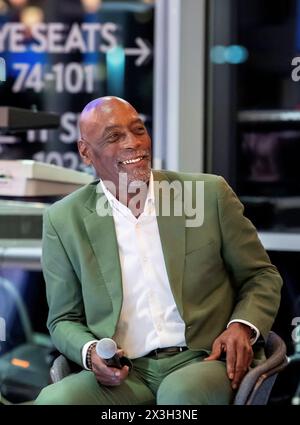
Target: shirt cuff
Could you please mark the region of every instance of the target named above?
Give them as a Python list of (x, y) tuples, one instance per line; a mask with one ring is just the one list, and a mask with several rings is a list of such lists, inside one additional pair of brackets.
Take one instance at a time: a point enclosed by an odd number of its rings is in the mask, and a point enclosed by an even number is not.
[(92, 340), (88, 342), (83, 346), (82, 351), (82, 361), (83, 365), (86, 370), (91, 370), (91, 369), (87, 367), (86, 360), (87, 353), (88, 349), (92, 343), (93, 344), (94, 342), (98, 342), (98, 340)]
[(242, 323), (250, 327), (251, 329), (255, 334), (255, 335), (250, 338), (250, 341), (251, 345), (255, 344), (255, 343), (259, 337), (260, 336), (260, 332), (257, 327), (252, 324), (252, 323), (245, 320), (240, 319), (242, 320), (234, 319), (236, 320), (232, 320), (228, 323), (227, 328), (228, 328), (230, 324), (235, 322)]

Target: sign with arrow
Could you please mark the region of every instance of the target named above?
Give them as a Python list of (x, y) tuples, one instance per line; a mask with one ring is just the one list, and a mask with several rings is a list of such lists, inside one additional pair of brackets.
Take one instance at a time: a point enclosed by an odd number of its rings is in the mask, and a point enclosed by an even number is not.
[(152, 55), (152, 50), (148, 41), (146, 41), (139, 37), (138, 36), (135, 40), (137, 47), (129, 48), (125, 48), (125, 55), (130, 56), (137, 56), (136, 60), (135, 61), (136, 66), (140, 66), (145, 63), (149, 60), (151, 55)]
[(107, 95), (122, 97), (130, 102), (146, 117), (146, 124), (151, 134), (153, 103), (153, 60), (154, 5), (139, 1), (110, 1), (104, 0), (91, 8), (90, 3), (80, 0), (52, 0), (52, 10), (35, 5), (34, 9), (25, 7), (19, 10), (11, 1), (7, 7), (7, 14), (0, 24), (0, 82), (0, 106), (12, 105), (30, 109), (33, 104), (41, 111), (50, 111), (60, 114), (60, 126), (58, 130), (44, 129), (37, 131), (31, 129), (25, 134), (2, 134), (0, 140), (0, 154), (3, 159), (33, 159), (66, 167), (86, 171), (77, 151), (78, 129), (78, 116), (86, 103), (95, 98)]

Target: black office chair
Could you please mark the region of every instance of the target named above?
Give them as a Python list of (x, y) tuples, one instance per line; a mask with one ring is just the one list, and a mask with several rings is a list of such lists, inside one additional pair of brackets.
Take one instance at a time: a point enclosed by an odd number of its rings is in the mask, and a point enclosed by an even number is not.
[(268, 336), (265, 347), (266, 360), (264, 362), (253, 368), (246, 374), (241, 383), (234, 399), (233, 405), (266, 405), (269, 399), (271, 391), (279, 372), (283, 370), (287, 366), (288, 362), (286, 354), (286, 346), (284, 342), (275, 332), (271, 331)]
[[(243, 379), (233, 401), (233, 405), (263, 405), (267, 404), (273, 386), (279, 372), (285, 368), (288, 362), (286, 354), (286, 347), (284, 341), (275, 333), (271, 331), (268, 336), (265, 347), (266, 361), (251, 369)], [(62, 355), (56, 358), (50, 371), (50, 375), (53, 383), (58, 382), (66, 376), (73, 372), (70, 362)]]

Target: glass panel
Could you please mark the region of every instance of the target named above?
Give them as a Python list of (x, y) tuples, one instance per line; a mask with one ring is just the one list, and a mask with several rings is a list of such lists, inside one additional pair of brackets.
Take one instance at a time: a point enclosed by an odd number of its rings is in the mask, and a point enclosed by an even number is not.
[(209, 3), (210, 39), (208, 54), (210, 88), (208, 93), (210, 118), (208, 127), (207, 170), (224, 175), (244, 202), (246, 207), (246, 213), (259, 229), (282, 231), (300, 231), (300, 169), (299, 165), (300, 147), (300, 58), (298, 58), (300, 46), (300, 0), (263, 1), (257, 0), (215, 0)]

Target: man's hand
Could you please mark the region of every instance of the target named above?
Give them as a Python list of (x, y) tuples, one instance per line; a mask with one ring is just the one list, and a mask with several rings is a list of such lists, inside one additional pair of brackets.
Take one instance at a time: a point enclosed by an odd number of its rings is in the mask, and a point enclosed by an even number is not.
[[(92, 350), (91, 355), (92, 370), (95, 375), (97, 380), (102, 384), (106, 386), (117, 386), (121, 384), (124, 379), (128, 376), (129, 371), (129, 367), (125, 366), (121, 369), (116, 368), (107, 366), (104, 360), (100, 358), (96, 352), (95, 346)], [(121, 357), (125, 354), (122, 350), (118, 350), (117, 353), (118, 356)]]
[(222, 353), (226, 351), (226, 357), (227, 373), (229, 378), (232, 382), (232, 389), (237, 389), (242, 379), (247, 372), (253, 358), (253, 351), (250, 343), (251, 331), (250, 327), (242, 323), (234, 322), (217, 338), (215, 340), (212, 347), (212, 351), (209, 357), (206, 358), (205, 361), (215, 360), (219, 359)]

